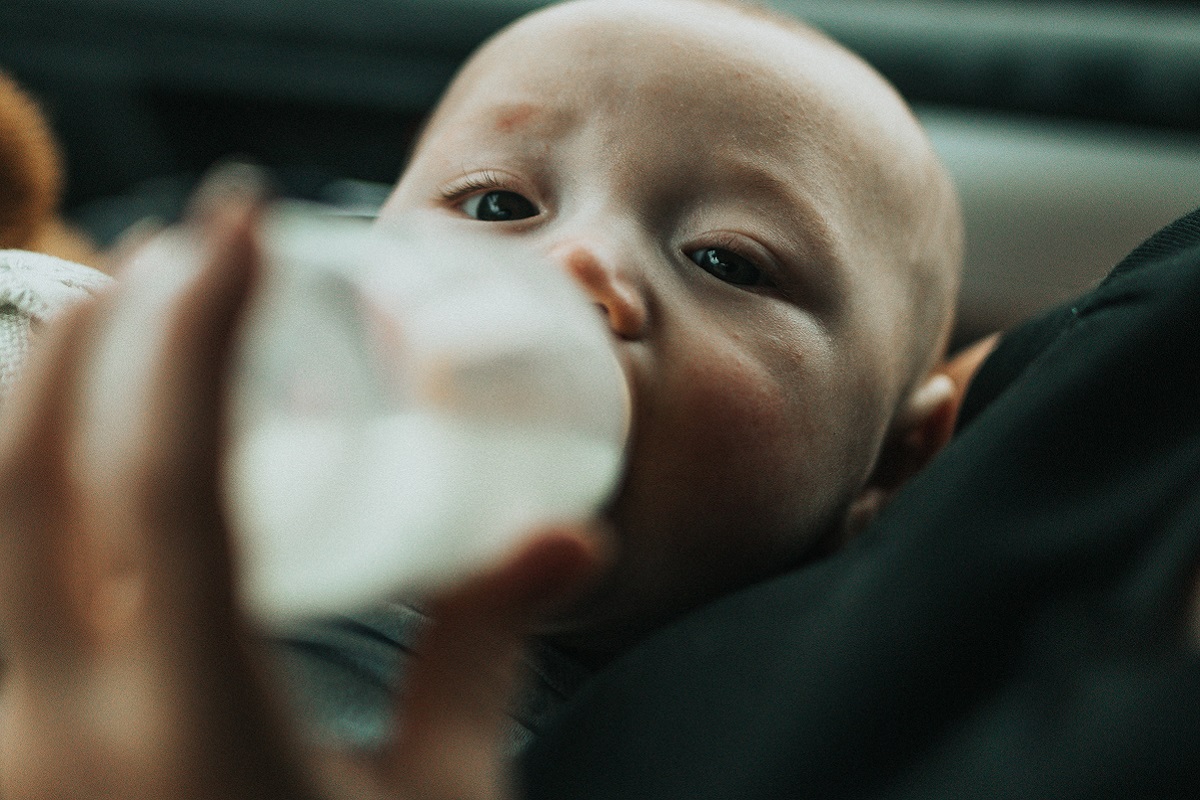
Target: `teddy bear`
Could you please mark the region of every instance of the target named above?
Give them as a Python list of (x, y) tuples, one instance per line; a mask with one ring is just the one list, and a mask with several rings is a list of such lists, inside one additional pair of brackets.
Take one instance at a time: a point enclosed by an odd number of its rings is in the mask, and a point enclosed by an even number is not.
[(10, 77), (0, 71), (0, 249), (20, 249), (53, 255), (73, 261), (98, 266), (103, 262), (100, 253), (86, 236), (66, 223), (61, 217), (60, 206), (64, 183), (63, 158), (52, 129), (35, 101)]
[(33, 99), (10, 78), (0, 72), (0, 406), (15, 381), (30, 344), (46, 321), (62, 308), (101, 289), (109, 280), (103, 273), (84, 264), (102, 264), (102, 254), (85, 235), (71, 227), (61, 216), (60, 207), (64, 177), (62, 156), (49, 124)]

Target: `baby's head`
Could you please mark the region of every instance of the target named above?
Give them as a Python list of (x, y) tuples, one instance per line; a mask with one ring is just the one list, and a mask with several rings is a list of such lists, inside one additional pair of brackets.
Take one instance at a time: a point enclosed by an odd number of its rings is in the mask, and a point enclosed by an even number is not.
[(869, 519), (899, 481), (931, 454), (948, 430), (952, 390), (946, 380), (929, 377), (948, 336), (959, 271), (961, 225), (955, 193), (921, 129), (897, 94), (863, 62), (816, 32), (761, 12), (713, 0), (577, 0), (532, 14), (493, 38), (466, 64), (432, 117), (382, 218), (434, 214), (530, 243), (577, 278), (608, 320), (633, 393), (634, 419), (627, 473), (606, 515), (618, 538), (616, 560), (591, 593), (556, 622), (559, 639), (582, 649), (613, 650), (689, 607), (831, 551)]

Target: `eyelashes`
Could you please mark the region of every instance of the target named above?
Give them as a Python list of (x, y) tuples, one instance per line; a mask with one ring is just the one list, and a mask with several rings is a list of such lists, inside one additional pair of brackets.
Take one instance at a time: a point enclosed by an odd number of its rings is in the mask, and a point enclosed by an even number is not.
[(505, 188), (505, 182), (500, 174), (491, 170), (485, 170), (481, 172), (470, 175), (448, 185), (440, 191), (441, 198), (444, 203), (453, 205), (461, 202), (471, 194)]
[(517, 221), (537, 216), (539, 211), (533, 203), (519, 193), (503, 190), (492, 190), (484, 193), (471, 195), (458, 203), (458, 208), (470, 218), (483, 222), (500, 222)]
[(770, 288), (774, 285), (762, 270), (753, 261), (733, 251), (719, 247), (704, 247), (687, 253), (688, 257), (702, 269), (722, 281), (736, 286)]
[(538, 216), (542, 212), (537, 205), (522, 194), (503, 187), (511, 185), (513, 181), (506, 181), (495, 172), (486, 171), (472, 175), (452, 184), (441, 192), (443, 203), (450, 206), (474, 220), (484, 222), (514, 222)]
[(775, 279), (778, 274), (778, 263), (773, 255), (765, 247), (742, 235), (726, 231), (715, 231), (692, 240), (684, 249), (684, 255), (709, 275), (725, 283), (745, 289), (778, 290), (779, 286)]

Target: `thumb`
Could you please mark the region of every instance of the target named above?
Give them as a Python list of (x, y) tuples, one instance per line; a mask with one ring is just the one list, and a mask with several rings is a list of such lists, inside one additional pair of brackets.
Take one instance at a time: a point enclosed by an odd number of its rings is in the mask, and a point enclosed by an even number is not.
[(417, 647), (418, 655), (409, 666), (399, 714), (400, 730), (386, 761), (395, 786), (403, 787), (415, 798), (497, 798), (508, 794), (508, 712), (520, 682), (521, 654), (537, 620), (549, 607), (576, 592), (602, 559), (598, 541), (580, 531), (563, 529), (540, 533), (500, 567), (466, 582), (428, 605), (432, 620)]

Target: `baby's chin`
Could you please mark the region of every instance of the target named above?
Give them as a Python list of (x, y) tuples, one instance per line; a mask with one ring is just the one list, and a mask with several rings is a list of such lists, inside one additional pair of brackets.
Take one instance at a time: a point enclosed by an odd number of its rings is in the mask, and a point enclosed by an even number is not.
[(709, 586), (689, 586), (684, 575), (653, 574), (628, 569), (625, 562), (617, 562), (608, 570), (603, 571), (578, 595), (547, 616), (537, 631), (539, 637), (571, 654), (584, 663), (599, 666), (690, 611), (723, 594), (722, 590)]
[(642, 639), (669, 619), (670, 615), (652, 612), (642, 594), (609, 571), (601, 574), (577, 596), (547, 616), (537, 631), (538, 636), (573, 655), (584, 663), (599, 665)]
[(538, 638), (565, 653), (580, 663), (593, 668), (601, 667), (649, 635), (657, 626), (637, 625), (614, 619), (604, 619), (602, 615), (592, 616), (586, 608), (567, 610), (564, 614), (552, 617), (537, 631)]

